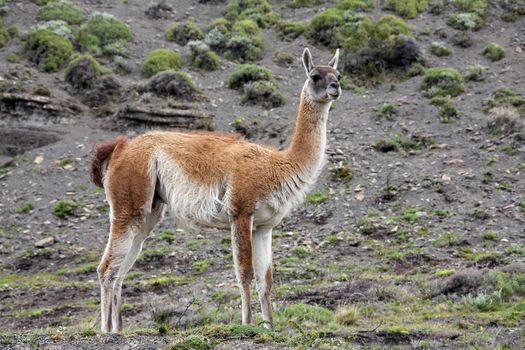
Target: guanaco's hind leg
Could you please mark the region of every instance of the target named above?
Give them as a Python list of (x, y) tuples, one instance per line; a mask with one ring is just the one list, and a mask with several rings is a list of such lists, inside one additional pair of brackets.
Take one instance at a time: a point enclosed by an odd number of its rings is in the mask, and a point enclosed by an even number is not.
[(98, 269), (99, 278), (101, 287), (101, 328), (102, 332), (122, 332), (121, 303), (121, 291), (122, 285), (125, 275), (134, 264), (142, 248), (142, 244), (151, 231), (161, 218), (164, 211), (165, 205), (159, 200), (153, 202), (152, 211), (141, 218), (119, 218), (117, 217), (112, 219), (110, 235), (106, 249)]
[(233, 255), (236, 274), (241, 293), (242, 313), (242, 324), (248, 324), (252, 322), (250, 293), (251, 291), (251, 284), (254, 274), (252, 260), (252, 244), (251, 240), (252, 232), (252, 216), (239, 216), (234, 218), (232, 225), (232, 241)]
[(264, 326), (267, 328), (272, 328), (273, 323), (271, 299), (272, 281), (272, 227), (257, 227), (252, 236), (253, 254), (253, 264), (255, 275), (256, 285), (262, 312), (263, 321), (265, 322)]

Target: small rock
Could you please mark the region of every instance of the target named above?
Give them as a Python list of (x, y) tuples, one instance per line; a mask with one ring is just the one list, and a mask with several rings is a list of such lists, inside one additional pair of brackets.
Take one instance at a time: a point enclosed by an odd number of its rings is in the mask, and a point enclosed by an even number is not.
[(34, 163), (37, 164), (41, 164), (43, 162), (44, 158), (42, 155), (39, 155), (35, 158)]
[(40, 240), (35, 243), (35, 247), (40, 248), (42, 248), (50, 246), (54, 244), (55, 242), (55, 238), (53, 237), (47, 237)]

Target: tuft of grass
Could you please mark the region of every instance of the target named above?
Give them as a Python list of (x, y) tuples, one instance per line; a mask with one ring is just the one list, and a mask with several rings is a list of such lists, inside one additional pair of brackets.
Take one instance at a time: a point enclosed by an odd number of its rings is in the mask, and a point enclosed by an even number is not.
[(385, 153), (398, 151), (402, 151), (407, 152), (420, 150), (428, 147), (434, 143), (432, 139), (426, 136), (413, 135), (409, 138), (400, 134), (396, 134), (391, 137), (387, 139), (383, 139), (376, 141), (372, 144), (372, 148), (376, 151)]
[(444, 67), (435, 67), (425, 70), (423, 81), (420, 86), (423, 96), (430, 98), (438, 96), (441, 97), (445, 97), (449, 95), (453, 97), (457, 96), (464, 91), (463, 78), (455, 69)]
[(482, 102), (483, 106), (483, 111), (487, 113), (491, 111), (494, 107), (505, 106), (511, 106), (516, 108), (520, 115), (525, 116), (525, 98), (516, 92), (510, 89), (498, 89), (491, 93), (491, 95), (487, 99)]
[(504, 58), (505, 56), (505, 49), (499, 45), (494, 43), (488, 43), (484, 48), (482, 52), (483, 56), (484, 56), (488, 59), (493, 62), (498, 61)]
[(388, 119), (392, 118), (397, 112), (395, 105), (394, 105), (390, 103), (383, 103), (382, 105), (376, 108), (376, 111), (382, 116), (387, 118)]
[(323, 325), (329, 324), (335, 320), (335, 316), (333, 312), (328, 309), (318, 306), (310, 305), (302, 303), (298, 303), (287, 306), (282, 312), (282, 315), (286, 318), (298, 322), (303, 322), (307, 321)]
[(510, 254), (515, 254), (521, 256), (525, 256), (525, 248), (521, 245), (517, 243), (511, 243), (511, 244), (506, 250), (507, 253)]
[(308, 254), (305, 248), (301, 246), (294, 246), (290, 251), (292, 255), (293, 255), (299, 258), (305, 258), (307, 255)]
[(34, 209), (34, 207), (32, 203), (27, 201), (22, 203), (18, 206), (19, 207), (13, 209), (13, 212), (17, 214), (26, 214), (30, 212)]
[(438, 277), (447, 277), (454, 274), (456, 271), (456, 269), (451, 268), (453, 269), (448, 269), (438, 270), (435, 272), (435, 276)]
[(448, 96), (444, 97), (436, 96), (431, 99), (430, 104), (431, 105), (439, 107), (439, 113), (441, 118), (441, 122), (446, 123), (450, 122), (450, 119), (458, 116), (459, 112), (457, 108), (452, 99)]
[(487, 71), (487, 67), (482, 66), (478, 64), (473, 64), (475, 65), (470, 65), (468, 66), (464, 76), (466, 80), (475, 81), (481, 81), (485, 79), (485, 72)]
[(482, 233), (481, 232), (480, 238), (485, 242), (492, 241), (496, 241), (498, 240), (498, 236), (496, 232), (494, 231), (486, 231)]
[(479, 30), (484, 26), (484, 22), (480, 15), (473, 13), (453, 13), (448, 17), (447, 21), (447, 25), (455, 29), (463, 31), (475, 31)]
[(159, 236), (160, 239), (167, 242), (168, 244), (172, 244), (175, 240), (175, 231), (171, 230), (172, 229), (168, 229), (163, 231), (162, 231)]
[(163, 350), (206, 350), (211, 349), (211, 346), (203, 336), (199, 335), (191, 335), (185, 339), (176, 342), (168, 346)]
[(198, 260), (193, 263), (193, 266), (201, 273), (203, 273), (207, 271), (209, 267), (209, 261), (207, 260)]
[(358, 308), (354, 306), (347, 306), (345, 307), (339, 307), (335, 312), (335, 321), (339, 324), (346, 326), (354, 326), (359, 324), (360, 313)]
[(175, 51), (167, 49), (157, 49), (150, 52), (145, 59), (141, 67), (142, 74), (146, 77), (151, 77), (160, 72), (170, 70), (179, 70), (182, 64), (181, 56)]
[(64, 218), (68, 216), (79, 206), (77, 202), (73, 201), (72, 201), (61, 200), (56, 203), (55, 204), (52, 209), (52, 214), (60, 218)]
[(154, 277), (147, 280), (146, 281), (147, 284), (150, 284), (154, 286), (159, 286), (175, 284), (182, 284), (186, 282), (186, 278), (183, 276), (160, 276), (158, 277)]

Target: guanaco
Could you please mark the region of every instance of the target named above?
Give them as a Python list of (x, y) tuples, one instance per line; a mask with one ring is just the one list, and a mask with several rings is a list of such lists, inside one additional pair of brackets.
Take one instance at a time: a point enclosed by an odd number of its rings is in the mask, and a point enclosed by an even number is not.
[(293, 136), (287, 149), (281, 151), (251, 143), (233, 134), (210, 132), (193, 133), (156, 131), (146, 133), (131, 140), (122, 136), (95, 145), (91, 168), (91, 177), (95, 185), (103, 187), (110, 210), (110, 229), (108, 242), (97, 270), (101, 289), (101, 332), (122, 332), (121, 291), (124, 277), (135, 262), (142, 248), (142, 243), (162, 217), (167, 206), (178, 226), (231, 228), (234, 266), (241, 294), (243, 324), (251, 323), (250, 290), (254, 276), (261, 307), (263, 320), (268, 328), (272, 325), (271, 291), (272, 287), (272, 230), (292, 209), (302, 202), (306, 193), (318, 178), (325, 158), (327, 118), (332, 102), (338, 99), (341, 93), (338, 69), (339, 49), (327, 65), (314, 65), (310, 51), (305, 48), (302, 58), (307, 78), (302, 89)]

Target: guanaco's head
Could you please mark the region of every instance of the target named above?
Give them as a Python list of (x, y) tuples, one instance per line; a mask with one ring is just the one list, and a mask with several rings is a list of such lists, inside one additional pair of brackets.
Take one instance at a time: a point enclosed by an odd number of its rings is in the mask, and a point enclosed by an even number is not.
[(339, 49), (337, 49), (334, 56), (327, 65), (314, 65), (311, 54), (308, 48), (305, 48), (303, 55), (303, 62), (308, 80), (306, 84), (306, 92), (310, 100), (316, 102), (326, 102), (336, 100), (338, 99), (341, 93), (340, 81), (341, 75), (337, 69), (339, 57)]

